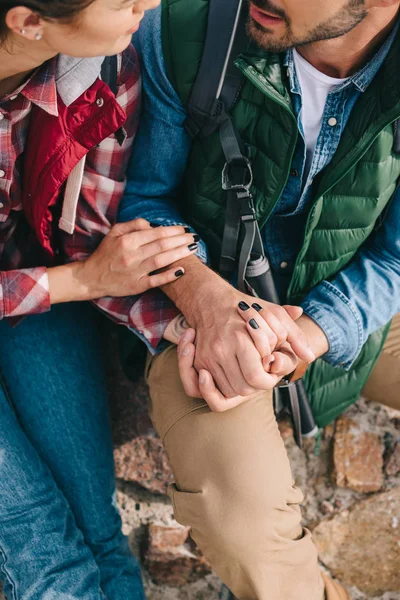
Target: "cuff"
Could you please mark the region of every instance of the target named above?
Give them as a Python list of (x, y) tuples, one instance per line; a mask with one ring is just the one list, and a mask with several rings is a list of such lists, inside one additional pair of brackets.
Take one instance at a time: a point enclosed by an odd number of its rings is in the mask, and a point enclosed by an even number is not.
[[(197, 233), (192, 227), (187, 224), (183, 222), (176, 221), (170, 220), (166, 220), (162, 218), (154, 218), (150, 221), (161, 226), (179, 226), (188, 227), (193, 234)], [(210, 261), (207, 249), (205, 242), (200, 239), (199, 244), (198, 250), (195, 254), (204, 264), (209, 265)]]
[(348, 371), (360, 353), (363, 343), (363, 329), (361, 320), (357, 312), (347, 297), (330, 282), (324, 281), (309, 294), (301, 304), (305, 314), (311, 318), (324, 331), (329, 343), (329, 351), (322, 358), (333, 367), (342, 367)]
[(23, 315), (44, 313), (49, 311), (51, 307), (47, 269), (43, 267), (15, 270), (1, 272), (0, 291), (0, 298), (1, 304), (0, 317), (15, 317)]

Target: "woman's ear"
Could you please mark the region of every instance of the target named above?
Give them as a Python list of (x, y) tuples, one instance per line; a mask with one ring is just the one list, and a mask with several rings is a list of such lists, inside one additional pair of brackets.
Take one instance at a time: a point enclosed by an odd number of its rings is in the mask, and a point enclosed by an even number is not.
[(32, 41), (37, 41), (41, 39), (43, 34), (43, 23), (39, 16), (29, 8), (23, 6), (19, 6), (10, 9), (7, 13), (5, 21), (8, 28), (13, 34), (23, 37), (25, 39)]

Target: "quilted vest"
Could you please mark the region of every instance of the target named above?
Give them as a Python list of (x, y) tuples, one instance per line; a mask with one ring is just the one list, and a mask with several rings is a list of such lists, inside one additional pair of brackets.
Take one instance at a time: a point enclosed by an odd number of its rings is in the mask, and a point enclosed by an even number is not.
[[(394, 123), (400, 116), (400, 36), (398, 36), (387, 59), (367, 91), (362, 94), (353, 110), (334, 159), (313, 183), (313, 194), (302, 246), (297, 259), (288, 293), (288, 302), (295, 304), (300, 302), (310, 290), (348, 265), (368, 237), (382, 222), (400, 176), (400, 156), (393, 151)], [(235, 63), (246, 79), (232, 112), (234, 122), (250, 154), (254, 172), (253, 197), (260, 226), (264, 226), (286, 186), (298, 135), (298, 129), (292, 106), (286, 69), (282, 65), (282, 55), (269, 54), (250, 45), (246, 52), (237, 58)], [(226, 197), (221, 188), (221, 174), (225, 162), (217, 133), (204, 140), (197, 140), (193, 143), (179, 203), (186, 220), (195, 228), (208, 245), (216, 269), (218, 264), (224, 227)], [(206, 33), (208, 10), (208, 0), (163, 0), (162, 9), (163, 52), (169, 77), (183, 103), (187, 103), (201, 59)], [(316, 361), (308, 371), (305, 380), (314, 414), (319, 425), (324, 427), (357, 400), (382, 348), (388, 327), (370, 336), (351, 370), (333, 367), (322, 360)]]
[(107, 84), (98, 79), (70, 105), (66, 106), (59, 93), (58, 98), (58, 117), (52, 116), (34, 104), (32, 108), (29, 131), (24, 153), (23, 196), (23, 205), (26, 218), (44, 252), (44, 259), (50, 267), (54, 258), (55, 237), (56, 231), (53, 208), (58, 201), (64, 185), (73, 170), (89, 151), (120, 128), (126, 120), (126, 115)]

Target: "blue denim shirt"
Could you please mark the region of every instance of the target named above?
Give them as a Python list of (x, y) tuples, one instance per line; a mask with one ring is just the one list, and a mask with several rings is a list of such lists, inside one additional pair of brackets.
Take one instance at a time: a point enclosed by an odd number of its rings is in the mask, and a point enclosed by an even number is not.
[[(125, 221), (139, 217), (163, 224), (184, 224), (174, 201), (182, 180), (192, 142), (182, 127), (187, 115), (184, 107), (167, 77), (162, 51), (161, 30), (161, 11), (158, 9), (147, 14), (134, 41), (143, 63), (144, 109), (128, 172), (128, 182), (120, 213), (120, 220)], [(388, 322), (400, 309), (400, 237), (397, 225), (400, 221), (400, 190), (392, 203), (382, 228), (370, 238), (352, 263), (332, 280), (321, 283), (307, 296), (302, 305), (305, 311), (326, 333), (331, 348), (324, 359), (334, 366), (349, 368), (356, 358), (369, 335)], [(310, 205), (312, 180), (331, 160), (337, 149), (341, 135), (359, 95), (365, 91), (386, 58), (398, 29), (398, 25), (371, 62), (329, 95), (326, 103), (324, 119), (310, 171), (305, 182), (303, 176), (305, 165), (305, 147), (301, 116), (302, 99), (291, 52), (287, 53), (285, 62), (288, 69), (292, 95), (300, 133), (288, 183), (263, 233), (266, 250), (283, 294), (289, 282), (292, 269), (303, 238), (306, 219)], [(201, 244), (199, 254), (204, 261), (208, 259), (205, 245)], [(327, 123), (332, 116), (338, 120), (334, 128)]]

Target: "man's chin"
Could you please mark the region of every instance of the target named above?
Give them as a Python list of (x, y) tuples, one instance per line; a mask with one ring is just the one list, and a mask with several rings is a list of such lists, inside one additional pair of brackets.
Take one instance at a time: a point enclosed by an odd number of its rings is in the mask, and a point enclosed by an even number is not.
[(278, 38), (273, 31), (265, 28), (252, 18), (250, 18), (247, 27), (248, 36), (261, 48), (272, 53), (279, 53), (284, 52), (290, 48), (291, 46), (285, 38)]

